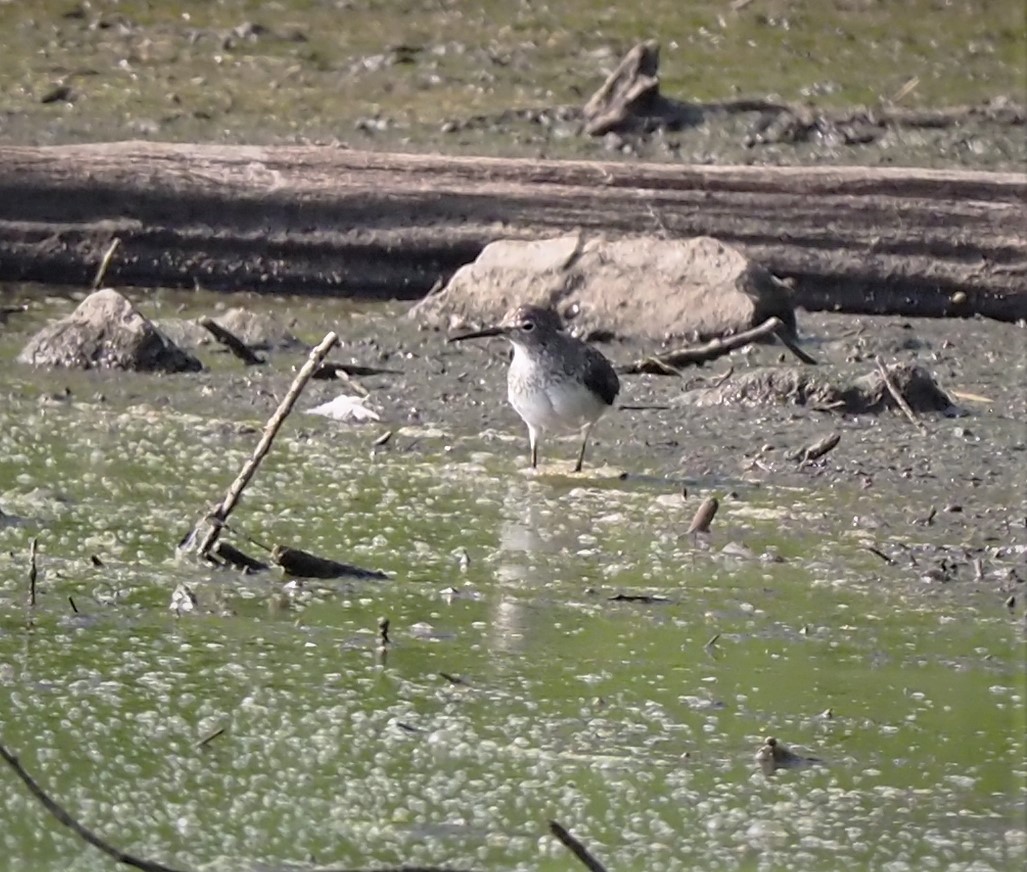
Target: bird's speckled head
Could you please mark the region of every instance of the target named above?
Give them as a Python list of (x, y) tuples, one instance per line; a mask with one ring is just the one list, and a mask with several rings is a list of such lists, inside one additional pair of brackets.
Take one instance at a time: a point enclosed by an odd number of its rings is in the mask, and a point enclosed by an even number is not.
[(558, 315), (551, 309), (529, 304), (523, 304), (509, 311), (499, 324), (481, 330), (452, 337), (448, 341), (455, 342), (469, 339), (493, 336), (504, 336), (515, 344), (527, 347), (540, 346), (544, 345), (555, 336), (563, 332), (563, 325)]
[(529, 304), (523, 304), (508, 312), (499, 326), (502, 331), (511, 341), (526, 345), (540, 344), (553, 335), (563, 331), (563, 325), (558, 315), (551, 309)]

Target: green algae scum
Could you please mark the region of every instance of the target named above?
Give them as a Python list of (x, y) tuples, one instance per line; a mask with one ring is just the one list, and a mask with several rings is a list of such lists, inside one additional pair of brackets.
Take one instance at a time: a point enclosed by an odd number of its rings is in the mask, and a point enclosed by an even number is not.
[[(269, 352), (267, 365), (248, 367), (208, 345), (196, 350), (205, 372), (173, 376), (34, 370), (14, 362), (32, 332), (73, 309), (81, 290), (0, 285), (0, 742), (82, 824), (133, 856), (195, 872), (416, 866), (503, 872), (564, 872), (583, 867), (549, 832), (557, 820), (613, 872), (1010, 870), (1027, 862), (1025, 611), (1027, 568), (1027, 330), (1016, 324), (800, 314), (800, 330), (822, 373), (859, 378), (880, 359), (920, 363), (952, 396), (962, 416), (852, 415), (794, 404), (694, 406), (684, 393), (780, 361), (780, 346), (751, 347), (679, 378), (623, 375), (621, 397), (593, 431), (584, 474), (571, 472), (576, 441), (547, 440), (538, 473), (527, 470), (523, 425), (504, 400), (506, 350), (498, 340), (461, 348), (410, 321), (402, 305), (237, 295), (228, 303), (272, 315), (311, 347), (334, 329), (343, 341), (334, 358), (388, 371), (343, 382), (311, 381), (222, 535), (259, 559), (278, 544), (388, 573), (387, 580), (314, 580), (216, 569), (176, 553), (176, 544), (232, 482), (305, 357), (303, 350)], [(893, 164), (1021, 171), (1027, 154), (1022, 118), (1027, 37), (1022, 0), (872, 2), (808, 0), (476, 3), (358, 0), (171, 2), (0, 2), (0, 139), (6, 145), (141, 139), (181, 142), (316, 143), (357, 149), (709, 163)], [(749, 142), (755, 114), (710, 113), (700, 124), (639, 139), (580, 136), (576, 112), (634, 43), (658, 39), (662, 93), (695, 104), (749, 98), (838, 111), (965, 109), (958, 124), (881, 127), (873, 141)], [(116, 864), (52, 818), (6, 765), (0, 768), (0, 868), (6, 872), (108, 872)], [(131, 295), (144, 314), (163, 324), (217, 313), (226, 298), (151, 288)], [(363, 389), (376, 420), (349, 425), (307, 413), (317, 405)], [(769, 773), (756, 755), (769, 737), (815, 763)], [(720, 506), (707, 534), (686, 532), (697, 507), (712, 496)], [(601, 348), (618, 365), (654, 352), (625, 340)], [(834, 450), (809, 460), (802, 449), (836, 437)]]
[[(900, 322), (832, 316), (803, 322), (824, 365), (844, 365), (858, 320), (881, 354), (925, 360), (946, 386), (979, 397), (968, 418), (925, 417), (923, 435), (900, 415), (835, 417), (793, 406), (745, 410), (672, 408), (682, 382), (653, 376), (624, 377), (624, 397), (668, 410), (611, 412), (596, 429), (592, 468), (577, 476), (559, 456), (529, 474), (521, 423), (503, 401), (505, 359), (497, 347), (462, 349), (413, 328), (399, 307), (245, 297), (250, 309), (290, 314), (295, 333), (314, 344), (328, 324), (343, 337), (342, 358), (401, 371), (360, 380), (383, 421), (349, 426), (305, 414), (341, 387), (312, 382), (233, 517), (234, 543), (264, 557), (256, 543), (287, 544), (390, 573), (387, 581), (311, 581), (286, 586), (279, 574), (218, 571), (173, 555), (178, 538), (221, 493), (248, 455), (304, 354), (276, 352), (269, 367), (247, 368), (208, 347), (200, 351), (208, 372), (174, 377), (35, 371), (11, 363), (31, 330), (75, 304), (36, 292), (0, 338), (0, 735), (29, 771), (84, 824), (130, 853), (185, 869), (370, 868), (405, 864), (491, 870), (570, 870), (577, 863), (546, 829), (557, 819), (613, 870), (768, 869), (1012, 869), (1025, 859), (1023, 590), (1025, 537), (1022, 327), (982, 322)], [(0, 802), (6, 870), (109, 870), (113, 863), (57, 825), (5, 768)], [(151, 318), (197, 317), (219, 304), (214, 296), (165, 292), (135, 297)], [(753, 756), (767, 734), (822, 763), (765, 776)], [(841, 444), (821, 462), (801, 464), (786, 455), (835, 428)], [(684, 534), (697, 504), (711, 494), (722, 503), (707, 537)], [(36, 606), (28, 606), (28, 547), (38, 538)], [(179, 583), (196, 593), (195, 609), (168, 608)], [(736, 367), (776, 361), (777, 348), (761, 348)], [(603, 349), (621, 363), (638, 350), (617, 344)], [(388, 650), (379, 646), (378, 621), (390, 620)], [(572, 457), (574, 438), (552, 447)]]

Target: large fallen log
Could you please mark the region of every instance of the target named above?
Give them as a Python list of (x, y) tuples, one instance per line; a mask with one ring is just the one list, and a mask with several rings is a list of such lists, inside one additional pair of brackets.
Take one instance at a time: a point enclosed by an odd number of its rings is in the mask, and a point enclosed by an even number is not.
[(539, 238), (575, 230), (614, 236), (650, 232), (666, 238), (710, 235), (735, 245), (795, 285), (798, 305), (854, 311), (936, 315), (977, 313), (1004, 319), (1027, 317), (1027, 177), (1013, 173), (885, 168), (689, 166), (385, 154), (320, 147), (258, 147), (127, 142), (57, 147), (0, 147), (0, 279), (87, 285), (114, 236), (122, 243), (108, 270), (108, 282), (126, 285), (177, 285), (417, 298), (497, 238)]

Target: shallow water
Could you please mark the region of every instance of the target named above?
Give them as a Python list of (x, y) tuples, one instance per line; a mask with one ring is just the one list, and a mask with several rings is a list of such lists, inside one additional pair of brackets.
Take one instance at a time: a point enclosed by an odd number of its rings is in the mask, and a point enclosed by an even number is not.
[[(841, 367), (847, 357), (919, 358), (946, 388), (974, 395), (963, 418), (924, 417), (924, 435), (899, 415), (838, 418), (800, 408), (615, 411), (598, 426), (584, 475), (570, 474), (574, 440), (545, 442), (541, 474), (528, 475), (522, 427), (502, 401), (502, 343), (455, 349), (399, 317), (402, 307), (359, 308), (343, 302), (232, 298), (254, 309), (284, 313), (307, 342), (337, 328), (346, 344), (334, 357), (403, 371), (360, 379), (383, 422), (344, 426), (302, 412), (340, 392), (338, 385), (311, 383), (232, 519), (235, 543), (260, 556), (257, 542), (286, 544), (391, 573), (388, 582), (309, 582), (288, 593), (280, 576), (219, 573), (173, 557), (175, 543), (234, 476), (303, 355), (275, 353), (270, 367), (249, 370), (205, 347), (206, 374), (168, 377), (32, 372), (12, 362), (32, 328), (75, 305), (65, 297), (36, 297), (0, 331), (0, 737), (79, 820), (130, 852), (184, 868), (205, 870), (417, 863), (480, 869), (567, 870), (576, 863), (547, 833), (546, 821), (558, 819), (612, 869), (1013, 869), (1024, 861), (1024, 751), (1025, 403), (1024, 331), (1016, 325), (805, 316), (808, 350)], [(12, 870), (112, 869), (111, 863), (61, 829), (8, 773), (0, 773), (1, 844)], [(752, 759), (764, 734), (823, 759), (822, 765), (763, 776)], [(212, 311), (221, 300), (202, 294), (157, 293), (135, 297), (151, 318), (187, 317)], [(679, 379), (625, 376), (623, 403), (668, 405), (682, 391)], [(760, 347), (688, 376), (696, 381), (776, 360), (780, 349)], [(822, 465), (800, 466), (785, 454), (835, 429), (844, 437)], [(708, 538), (683, 533), (702, 497), (722, 500)], [(27, 542), (40, 538), (38, 604), (27, 607)], [(198, 611), (179, 615), (168, 608), (173, 588), (184, 581), (198, 594)], [(381, 616), (390, 619), (391, 648), (381, 656), (375, 631)], [(623, 343), (604, 348), (619, 363), (641, 349)], [(616, 594), (652, 595), (654, 602), (613, 601)], [(371, 447), (384, 430), (396, 431), (384, 448)]]

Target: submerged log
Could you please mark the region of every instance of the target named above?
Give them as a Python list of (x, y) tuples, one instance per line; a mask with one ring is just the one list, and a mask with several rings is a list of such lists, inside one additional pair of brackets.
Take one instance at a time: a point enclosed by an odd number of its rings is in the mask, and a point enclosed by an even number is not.
[(55, 147), (0, 147), (0, 279), (87, 284), (113, 237), (122, 241), (107, 277), (108, 283), (417, 297), (476, 257), (486, 244), (500, 238), (539, 239), (574, 231), (616, 237), (651, 232), (666, 239), (709, 235), (733, 245), (795, 285), (797, 305), (851, 311), (933, 315), (978, 313), (1008, 320), (1027, 316), (1027, 177), (1013, 173), (894, 168), (693, 166), (404, 155), (350, 151), (325, 147), (258, 147), (129, 142)]

